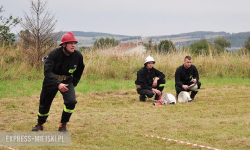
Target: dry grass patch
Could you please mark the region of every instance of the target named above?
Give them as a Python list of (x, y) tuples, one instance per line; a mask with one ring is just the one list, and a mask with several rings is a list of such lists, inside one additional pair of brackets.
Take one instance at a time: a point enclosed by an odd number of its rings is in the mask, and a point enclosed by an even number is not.
[[(68, 129), (72, 135), (72, 145), (69, 147), (13, 147), (20, 149), (116, 149), (201, 149), (194, 147), (167, 141), (140, 136), (140, 134), (147, 134), (190, 142), (222, 149), (250, 149), (249, 120), (250, 115), (249, 108), (250, 101), (249, 100), (250, 94), (248, 90), (249, 82), (243, 85), (226, 85), (219, 87), (212, 86), (201, 89), (195, 100), (190, 103), (185, 103), (174, 105), (153, 106), (150, 100), (144, 103), (139, 102), (136, 90), (96, 92), (87, 94), (76, 93), (78, 102), (74, 113), (68, 125)], [(36, 123), (36, 116), (38, 108), (38, 95), (33, 96), (13, 99), (0, 99), (0, 119), (1, 117), (0, 128), (1, 131), (30, 131), (32, 126)], [(52, 105), (49, 118), (45, 126), (45, 131), (57, 131), (63, 105), (63, 101), (61, 96), (57, 96)], [(174, 93), (174, 91), (168, 91), (166, 92)]]

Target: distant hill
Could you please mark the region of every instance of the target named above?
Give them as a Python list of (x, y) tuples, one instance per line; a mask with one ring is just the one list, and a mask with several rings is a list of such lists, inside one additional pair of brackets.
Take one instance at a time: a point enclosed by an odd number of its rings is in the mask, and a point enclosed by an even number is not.
[[(221, 32), (191, 32), (193, 33), (188, 33), (180, 34), (177, 36), (170, 36), (170, 39), (173, 40), (173, 41), (175, 45), (184, 46), (189, 46), (189, 45), (202, 39), (206, 39), (206, 40), (211, 42), (212, 44), (214, 40), (215, 39), (219, 37), (222, 37), (231, 42), (231, 47), (241, 47), (245, 44), (244, 43), (250, 35), (250, 32), (235, 33), (229, 34), (231, 33)], [(178, 37), (180, 38), (175, 38)]]
[(201, 31), (198, 31), (194, 32), (184, 33), (172, 35), (155, 36), (147, 37), (150, 38), (154, 38), (152, 39), (159, 38), (173, 38), (184, 37), (199, 38), (205, 38), (221, 35), (229, 35), (229, 33), (223, 32), (217, 32)]
[(234, 47), (241, 47), (245, 44), (244, 43), (250, 35), (250, 32), (244, 32), (240, 33), (234, 33), (230, 35), (226, 36), (224, 36), (224, 38), (231, 42), (233, 48)]
[[(238, 47), (238, 48), (242, 47), (247, 39), (250, 35), (250, 32), (233, 33), (221, 32), (201, 31), (191, 32), (172, 35), (152, 36), (146, 37), (137, 36), (121, 35), (105, 33), (97, 32), (88, 32), (76, 31), (72, 31), (76, 37), (79, 43), (79, 46), (89, 46), (93, 45), (93, 44), (96, 39), (109, 37), (107, 38), (114, 38), (119, 41), (122, 42), (131, 42), (135, 43), (143, 41), (145, 43), (152, 39), (153, 43), (156, 44), (163, 40), (170, 40), (178, 47), (187, 46), (202, 39), (205, 39), (213, 43), (214, 39), (218, 38), (219, 37), (223, 37), (229, 41), (231, 42), (231, 47)], [(66, 32), (62, 32), (63, 35)]]
[[(121, 35), (111, 34), (107, 33), (95, 32), (90, 32), (76, 31), (71, 31), (73, 32), (75, 36), (90, 37), (129, 37), (131, 36)], [(65, 31), (61, 33), (63, 34), (67, 33), (65, 32)]]
[[(76, 37), (78, 41), (78, 46), (92, 46), (95, 41), (96, 40), (100, 38), (106, 38), (106, 37), (110, 38), (114, 38), (116, 40), (120, 41), (120, 42), (140, 40), (142, 38), (139, 36), (135, 36), (121, 35), (105, 33), (97, 32), (88, 32), (76, 31), (72, 31)], [(61, 35), (65, 34), (67, 32), (63, 31)]]

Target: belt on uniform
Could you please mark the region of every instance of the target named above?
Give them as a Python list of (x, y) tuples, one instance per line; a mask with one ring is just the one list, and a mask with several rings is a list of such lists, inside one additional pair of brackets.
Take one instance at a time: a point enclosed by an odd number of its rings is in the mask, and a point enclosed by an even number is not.
[(53, 73), (53, 76), (59, 80), (61, 82), (65, 80), (69, 77), (71, 76), (63, 75), (58, 75)]
[(136, 88), (141, 88), (141, 86), (140, 85), (136, 85)]

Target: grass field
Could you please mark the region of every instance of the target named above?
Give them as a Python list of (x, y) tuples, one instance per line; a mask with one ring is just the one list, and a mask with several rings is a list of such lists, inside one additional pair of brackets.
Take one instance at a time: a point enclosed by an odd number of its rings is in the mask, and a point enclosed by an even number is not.
[[(202, 87), (195, 100), (189, 103), (178, 103), (174, 105), (153, 106), (150, 99), (143, 103), (138, 101), (138, 95), (135, 90), (133, 80), (105, 80), (95, 81), (83, 80), (76, 89), (78, 103), (69, 123), (68, 124), (68, 129), (71, 133), (72, 143), (70, 147), (21, 147), (13, 146), (14, 149), (48, 149), (52, 150), (57, 149), (142, 149), (168, 149), (173, 150), (188, 149), (201, 149), (196, 147), (181, 144), (147, 137), (139, 136), (142, 134), (156, 135), (162, 137), (184, 141), (217, 148), (230, 150), (241, 149), (250, 149), (250, 125), (249, 121), (250, 115), (249, 107), (250, 103), (249, 98), (250, 79), (236, 78), (206, 78), (201, 80)], [(32, 84), (28, 81), (21, 83), (17, 81), (15, 86), (5, 83), (5, 86), (10, 86), (5, 92), (1, 93), (0, 104), (0, 131), (31, 131), (32, 126), (36, 123), (41, 81)], [(63, 106), (62, 96), (59, 93), (54, 100), (51, 108), (50, 115), (44, 129), (46, 131), (57, 131)], [(164, 93), (175, 93), (173, 80), (168, 80)], [(10, 95), (19, 89), (13, 87), (22, 87), (23, 83), (29, 87), (21, 89), (15, 97)], [(0, 149), (8, 149), (1, 146)], [(33, 89), (31, 92), (27, 89)]]
[[(141, 68), (147, 55), (153, 56), (156, 61), (155, 67), (163, 72), (166, 76), (167, 82), (163, 93), (171, 93), (175, 96), (174, 83), (174, 73), (177, 67), (182, 64), (183, 58), (187, 55), (191, 55), (187, 52), (167, 53), (162, 54), (156, 53), (137, 55), (127, 55), (117, 50), (111, 51), (102, 50), (96, 51), (83, 52), (84, 60), (86, 67), (81, 80), (76, 89), (77, 100), (78, 102), (75, 110), (68, 125), (68, 129), (71, 133), (72, 143), (69, 147), (24, 147), (13, 146), (14, 149), (31, 149), (51, 150), (58, 149), (138, 149), (168, 149), (172, 150), (189, 149), (200, 149), (200, 148), (162, 140), (158, 139), (140, 136), (140, 134), (148, 134), (217, 148), (230, 150), (241, 149), (250, 149), (249, 118), (250, 118), (249, 103), (250, 92), (249, 91), (250, 83), (249, 54), (225, 53), (220, 55), (210, 56), (199, 55), (194, 57), (193, 62), (197, 67), (199, 71), (202, 84), (202, 87), (195, 100), (189, 103), (178, 103), (174, 105), (153, 106), (152, 102), (149, 98), (146, 103), (139, 102), (139, 96), (136, 92), (134, 82), (137, 70)], [(27, 57), (20, 48), (12, 49), (7, 51), (0, 48), (1, 55), (0, 60), (0, 132), (16, 132), (14, 131), (29, 132), (36, 123), (39, 100), (39, 96), (42, 86), (43, 70), (42, 65), (36, 68), (29, 64)], [(45, 131), (57, 131), (63, 107), (63, 102), (62, 97), (59, 93), (53, 101), (48, 121), (45, 125)], [(0, 150), (8, 148), (0, 146)]]

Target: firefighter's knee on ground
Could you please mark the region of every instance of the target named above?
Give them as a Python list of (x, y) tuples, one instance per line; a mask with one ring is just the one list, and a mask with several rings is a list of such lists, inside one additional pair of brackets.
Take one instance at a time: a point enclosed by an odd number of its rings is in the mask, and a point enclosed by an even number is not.
[(147, 96), (148, 98), (152, 98), (154, 95), (154, 93), (152, 92), (150, 93), (148, 93)]

